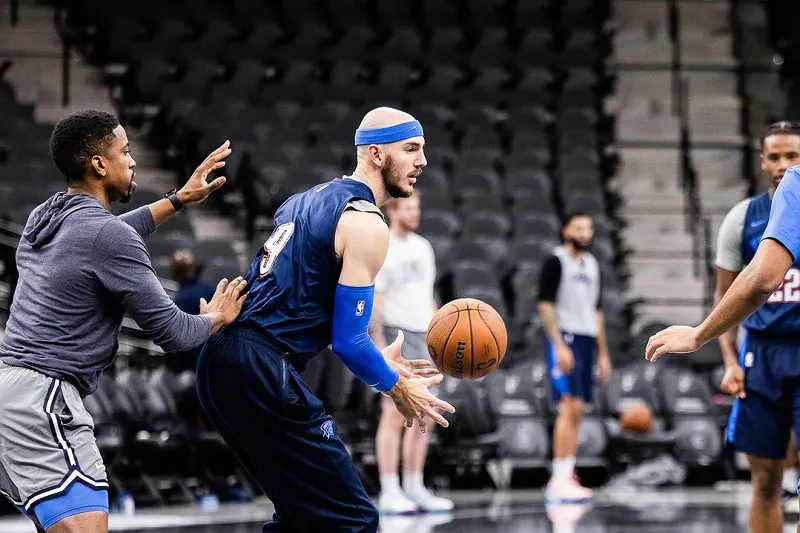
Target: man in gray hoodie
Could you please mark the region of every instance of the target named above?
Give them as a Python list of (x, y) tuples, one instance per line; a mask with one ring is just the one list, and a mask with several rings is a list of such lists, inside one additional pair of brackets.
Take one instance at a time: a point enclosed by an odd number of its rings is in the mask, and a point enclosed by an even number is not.
[(69, 116), (55, 126), (51, 139), (51, 152), (58, 169), (66, 176), (68, 191), (58, 193), (33, 210), (27, 222), (16, 255), (19, 279), (0, 351), (0, 491), (36, 523), (38, 530), (53, 533), (107, 533), (108, 478), (93, 437), (93, 422), (81, 399), (95, 390), (101, 372), (113, 362), (118, 346), (117, 338), (124, 314), (128, 313), (151, 338), (166, 351), (187, 350), (202, 344), (211, 333), (234, 321), (241, 309), (245, 284), (241, 277), (229, 282), (223, 278), (210, 302), (201, 301), (199, 316), (182, 313), (167, 296), (152, 267), (143, 239), (186, 204), (200, 202), (225, 183), (225, 177), (206, 183), (209, 172), (222, 167), (231, 150), (228, 141), (207, 157), (181, 190), (168, 193), (164, 199), (116, 218), (110, 211), (112, 201), (128, 201), (136, 186), (133, 180), (135, 163), (130, 154), (126, 133), (115, 117), (104, 112), (86, 111)]

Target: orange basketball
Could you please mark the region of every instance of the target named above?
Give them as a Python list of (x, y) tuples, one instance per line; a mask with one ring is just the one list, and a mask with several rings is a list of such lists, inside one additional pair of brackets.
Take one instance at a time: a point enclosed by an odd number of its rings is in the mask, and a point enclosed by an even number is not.
[(639, 403), (626, 408), (620, 415), (620, 425), (622, 429), (636, 433), (645, 434), (651, 430), (653, 425), (653, 413), (649, 406), (645, 404)]
[(434, 363), (443, 374), (456, 378), (476, 379), (490, 373), (501, 363), (507, 348), (507, 331), (503, 320), (493, 307), (477, 299), (464, 298), (452, 301), (441, 307), (431, 320), (427, 333), (428, 350)]

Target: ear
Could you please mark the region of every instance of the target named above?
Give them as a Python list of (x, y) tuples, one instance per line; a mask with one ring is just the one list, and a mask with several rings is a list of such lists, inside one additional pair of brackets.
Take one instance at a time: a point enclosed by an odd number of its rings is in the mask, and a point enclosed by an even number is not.
[(91, 160), (91, 165), (96, 173), (104, 177), (106, 174), (106, 167), (104, 158), (98, 155), (94, 155)]
[(384, 162), (384, 156), (381, 150), (378, 146), (374, 145), (370, 145), (368, 148), (368, 152), (370, 160), (378, 167), (382, 167)]
[(761, 170), (766, 172), (767, 171), (765, 158), (762, 152), (760, 155), (759, 153), (760, 160), (760, 164)]

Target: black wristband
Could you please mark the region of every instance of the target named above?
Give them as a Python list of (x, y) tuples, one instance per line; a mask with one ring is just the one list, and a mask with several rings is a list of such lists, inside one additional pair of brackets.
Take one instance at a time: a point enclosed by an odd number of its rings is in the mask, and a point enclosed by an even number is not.
[(177, 198), (177, 190), (173, 188), (173, 190), (165, 194), (165, 198), (167, 198), (171, 203), (176, 211), (179, 212), (183, 210), (184, 206)]

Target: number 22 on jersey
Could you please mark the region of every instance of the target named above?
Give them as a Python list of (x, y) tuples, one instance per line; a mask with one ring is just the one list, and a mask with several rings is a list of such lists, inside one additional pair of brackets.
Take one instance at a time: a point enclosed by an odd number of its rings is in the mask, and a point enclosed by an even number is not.
[(800, 270), (792, 267), (787, 273), (783, 282), (779, 288), (770, 296), (768, 303), (800, 303)]
[(272, 268), (278, 256), (293, 234), (294, 230), (294, 222), (287, 222), (277, 227), (266, 241), (263, 247), (264, 254), (259, 265), (259, 277), (262, 278), (268, 274)]

